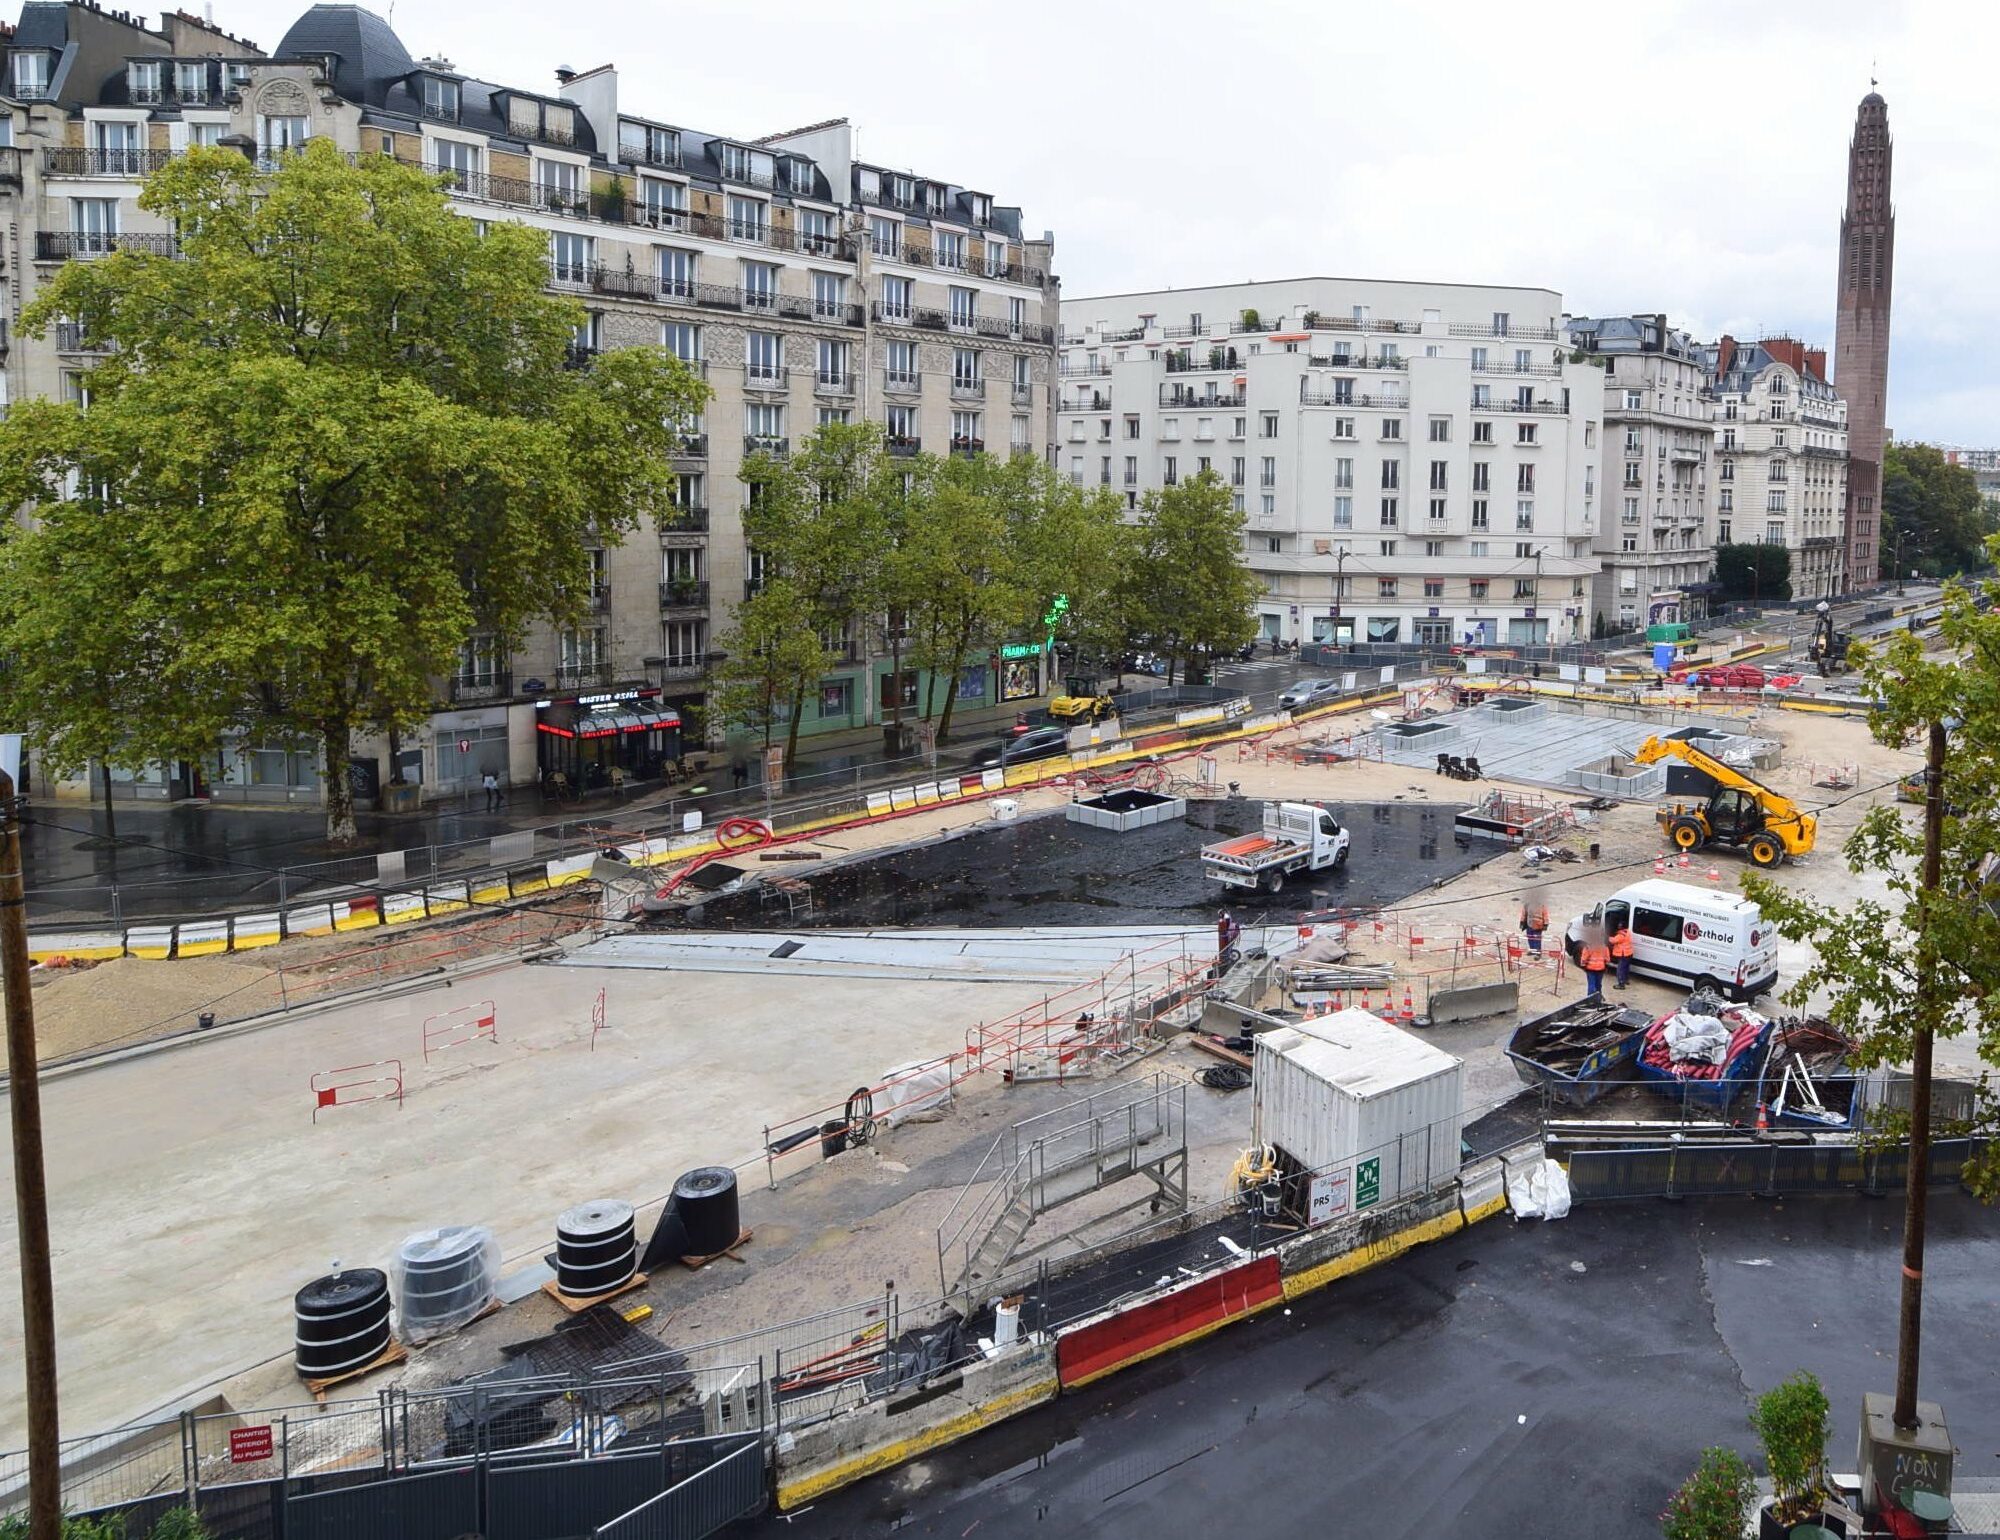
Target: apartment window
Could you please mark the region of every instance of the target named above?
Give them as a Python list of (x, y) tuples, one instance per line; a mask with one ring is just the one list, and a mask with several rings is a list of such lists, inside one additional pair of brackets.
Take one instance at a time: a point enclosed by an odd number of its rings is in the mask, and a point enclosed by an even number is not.
[(1485, 408), (1491, 406), (1491, 387), (1485, 384), (1475, 384), (1472, 388), (1472, 395), (1471, 406), (1476, 409)]
[(298, 149), (308, 138), (309, 120), (302, 116), (286, 116), (260, 115), (258, 122), (258, 143), (260, 151), (267, 155)]
[(969, 288), (954, 286), (949, 289), (949, 324), (954, 328), (969, 330), (976, 325), (976, 292)]
[(1127, 456), (1124, 460), (1124, 484), (1129, 487), (1138, 484), (1138, 459), (1134, 456)]
[(573, 678), (592, 675), (601, 667), (603, 652), (603, 632), (596, 628), (562, 628), (558, 637), (559, 669), (562, 674)]
[(1282, 549), (1282, 537), (1269, 535), (1266, 539), (1266, 550), (1271, 553), (1279, 553)]
[(838, 229), (834, 216), (822, 210), (800, 208), (795, 211), (795, 222), (801, 248), (810, 253), (823, 256), (834, 253), (839, 249)]
[(746, 334), (746, 356), (747, 376), (750, 380), (771, 383), (781, 382), (784, 378), (784, 337), (780, 334), (753, 331)]
[(1490, 462), (1478, 461), (1472, 465), (1472, 492), (1483, 493), (1490, 491)]
[(1390, 417), (1383, 419), (1381, 430), (1381, 438), (1385, 440), (1400, 440), (1402, 436), (1402, 419)]
[(1623, 553), (1633, 553), (1637, 551), (1637, 542), (1638, 538), (1636, 534), (1627, 533), (1622, 536), (1621, 549)]
[(1624, 446), (1625, 454), (1639, 454), (1642, 449), (1642, 437), (1640, 431), (1635, 428), (1628, 428), (1625, 435)]
[(678, 474), (675, 498), (675, 506), (682, 509), (698, 509), (706, 507), (705, 492), (705, 476), (699, 472), (684, 472)]
[(1514, 370), (1518, 373), (1526, 373), (1530, 371), (1532, 364), (1530, 349), (1516, 349), (1514, 355)]
[(885, 276), (882, 282), (880, 313), (885, 320), (907, 320), (911, 318), (912, 295), (912, 279), (892, 276)]
[(1245, 438), (1247, 419), (1243, 417), (1234, 417), (1232, 421), (1232, 438), (1240, 440)]
[[(892, 341), (887, 345), (886, 356), (887, 382), (890, 388), (915, 389), (920, 385), (918, 344), (907, 341)], [(1080, 433), (1083, 424), (1079, 422), (1072, 426)], [(909, 411), (907, 407), (899, 410)]]
[(1243, 457), (1232, 457), (1231, 485), (1235, 487), (1241, 487), (1245, 485), (1247, 460)]
[(583, 283), (588, 281), (592, 264), (593, 237), (557, 231), (550, 234), (552, 276), (559, 282)]
[(1643, 391), (1636, 389), (1626, 389), (1624, 393), (1624, 408), (1629, 411), (1638, 411), (1643, 409)]
[(693, 297), (695, 282), (696, 260), (694, 252), (668, 247), (657, 247), (656, 252), (657, 280), (661, 295), (684, 298)]
[(1767, 512), (1782, 513), (1786, 511), (1786, 492), (1781, 489), (1773, 489), (1767, 492)]
[(818, 386), (833, 389), (846, 389), (849, 384), (849, 345), (846, 341), (819, 339), (816, 344), (816, 376)]
[(745, 309), (774, 310), (777, 302), (779, 269), (776, 265), (762, 262), (746, 261), (742, 264), (743, 298)]
[(1380, 466), (1380, 484), (1383, 489), (1397, 489), (1400, 484), (1400, 462), (1393, 460), (1384, 460)]
[(1435, 443), (1450, 442), (1451, 419), (1447, 417), (1432, 417), (1429, 422), (1429, 441)]
[(1010, 449), (1013, 453), (1032, 449), (1031, 419), (1024, 415), (1014, 415), (1011, 420)]
[(1530, 560), (1535, 559), (1536, 549), (1532, 542), (1516, 542), (1515, 547), (1516, 559)]
[(1517, 466), (1517, 491), (1526, 494), (1532, 494), (1535, 490), (1535, 465), (1525, 463)]
[[(222, 137), (230, 131), (227, 122), (207, 122), (187, 120), (186, 125), (189, 146), (219, 147)], [(4, 146), (8, 141), (4, 130), (0, 130), (0, 146)]]
[(1333, 424), (1332, 437), (1338, 440), (1354, 440), (1357, 436), (1355, 428), (1355, 419), (1351, 417), (1336, 417)]
[(1447, 517), (1447, 500), (1441, 497), (1429, 499), (1429, 518), (1434, 521), (1444, 521)]
[(1488, 349), (1483, 346), (1475, 346), (1470, 351), (1470, 357), (1471, 369), (1476, 372), (1485, 372), (1488, 367)]
[(1585, 444), (1586, 448), (1595, 447), (1597, 442), (1597, 424), (1593, 422), (1585, 422)]
[(1723, 488), (1719, 490), (1718, 507), (1718, 512), (1727, 513), (1733, 511), (1733, 488)]
[(1354, 461), (1350, 458), (1338, 458), (1335, 462), (1334, 485), (1336, 489), (1351, 489), (1353, 485), (1353, 471)]
[(1138, 416), (1132, 415), (1124, 418), (1124, 437), (1129, 440), (1137, 440), (1140, 436), (1140, 420)]
[(204, 62), (180, 62), (175, 65), (174, 72), (176, 94), (182, 102), (200, 102), (206, 100), (209, 94), (208, 77), (208, 65)]
[(1523, 445), (1532, 445), (1538, 443), (1538, 425), (1533, 423), (1522, 423), (1517, 425), (1517, 443)]
[(952, 382), (954, 386), (964, 388), (978, 388), (983, 384), (980, 364), (981, 356), (978, 349), (954, 348), (952, 358)]
[(1531, 531), (1534, 527), (1534, 503), (1530, 500), (1517, 501), (1516, 524), (1517, 531)]
[(20, 51), (13, 55), (13, 89), (16, 96), (23, 99), (44, 99), (49, 93), (50, 62), (49, 54), (41, 51)]
[(1385, 497), (1380, 500), (1379, 521), (1382, 528), (1399, 528), (1399, 500), (1394, 497)]
[(1204, 455), (1198, 457), (1197, 468), (1199, 474), (1206, 474), (1212, 472), (1212, 462), (1211, 457)]
[(661, 336), (661, 345), (663, 349), (682, 361), (693, 362), (701, 360), (701, 327), (694, 323), (669, 321), (662, 323)]
[(1083, 456), (1072, 456), (1070, 460), (1070, 479), (1073, 485), (1080, 486), (1084, 485)]
[[(1488, 599), (1490, 587), (1490, 580), (1484, 579), (1471, 579), (1469, 583), (1469, 598), (1474, 602), (1483, 602)], [(1474, 555), (1484, 555), (1483, 550), (1475, 550)]]
[(1015, 355), (1013, 369), (1013, 387), (1016, 393), (1026, 392), (1032, 388), (1032, 363), (1030, 357), (1025, 354)]
[(1732, 523), (1729, 519), (1718, 520), (1717, 537), (1719, 543), (1724, 544), (1732, 543)]
[(1261, 511), (1266, 517), (1275, 513), (1275, 498), (1273, 494), (1267, 493), (1261, 496)]
[(1439, 539), (1426, 539), (1424, 543), (1424, 553), (1426, 557), (1433, 558), (1441, 557), (1445, 555), (1446, 542)]
[(1178, 484), (1178, 464), (1176, 456), (1165, 456), (1164, 461), (1162, 484), (1170, 486)]
[(1267, 487), (1275, 486), (1277, 477), (1276, 472), (1277, 463), (1275, 457), (1262, 457), (1260, 464), (1260, 485)]
[(456, 81), (425, 75), (422, 82), (422, 103), (424, 115), (430, 118), (454, 121), (459, 117), (459, 87)]
[(1734, 461), (1726, 460), (1721, 463), (1719, 470), (1719, 480), (1725, 482), (1732, 481), (1734, 477)]
[(1100, 441), (1107, 441), (1111, 438), (1112, 428), (1112, 423), (1110, 419), (1099, 419), (1099, 429), (1098, 436)]
[(815, 317), (821, 319), (844, 319), (846, 312), (846, 279), (842, 274), (815, 272), (811, 276), (811, 282)]
[(1278, 437), (1279, 421), (1279, 414), (1275, 412), (1265, 412), (1260, 414), (1260, 437), (1267, 439)]
[(1424, 579), (1423, 584), (1423, 597), (1427, 599), (1442, 599), (1444, 592), (1444, 585), (1441, 579)]
[[(782, 403), (754, 402), (746, 404), (745, 413), (746, 433), (753, 437), (777, 439), (785, 436), (785, 409)], [(754, 502), (754, 494), (750, 500)]]
[[(886, 408), (885, 417), (888, 439), (893, 443), (909, 443), (918, 437), (917, 412), (915, 408), (907, 405), (892, 405)], [(1074, 459), (1071, 464), (1080, 470), (1081, 459)]]
[(1010, 333), (1018, 337), (1027, 326), (1027, 309), (1025, 300), (1017, 296), (1008, 300)]
[(959, 449), (984, 450), (982, 415), (979, 411), (953, 411), (952, 416), (953, 447)]
[(1507, 312), (1495, 312), (1492, 316), (1492, 331), (1495, 336), (1503, 337), (1508, 334), (1510, 317)]
[[(1378, 598), (1385, 599), (1393, 599), (1397, 597), (1397, 578), (1378, 578)], [(1388, 551), (1383, 554), (1393, 554)]]
[(834, 425), (845, 425), (852, 421), (851, 408), (821, 406), (816, 409), (816, 427), (823, 428)]
[(1518, 600), (1534, 600), (1536, 596), (1533, 580), (1529, 579), (1516, 579), (1514, 583), (1513, 597)]
[(1213, 418), (1203, 417), (1197, 419), (1195, 437), (1197, 441), (1211, 441), (1214, 437)]
[(768, 206), (762, 200), (734, 195), (730, 195), (726, 200), (727, 230), (731, 239), (762, 244), (767, 241), (769, 224)]
[(965, 236), (961, 233), (942, 231), (935, 231), (933, 239), (934, 262), (938, 268), (949, 271), (965, 271)]
[(1351, 496), (1341, 495), (1334, 498), (1333, 511), (1333, 524), (1335, 528), (1345, 529), (1353, 527), (1353, 500)]
[(1774, 428), (1772, 435), (1772, 448), (1787, 448), (1786, 437), (1787, 430), (1781, 428)]
[(1447, 491), (1448, 481), (1448, 461), (1434, 460), (1430, 462), (1430, 489), (1434, 491)]
[(1488, 420), (1483, 420), (1472, 423), (1472, 442), (1489, 444), (1493, 442), (1492, 422)]
[(1468, 549), (1470, 557), (1482, 559), (1488, 557), (1488, 542), (1481, 540), (1469, 541)]
[(1766, 525), (1764, 543), (1776, 545), (1781, 545), (1785, 543), (1785, 527), (1782, 522), (1772, 521)]
[(1488, 527), (1488, 503), (1486, 499), (1475, 499), (1471, 506), (1471, 527), (1475, 529), (1484, 529)]

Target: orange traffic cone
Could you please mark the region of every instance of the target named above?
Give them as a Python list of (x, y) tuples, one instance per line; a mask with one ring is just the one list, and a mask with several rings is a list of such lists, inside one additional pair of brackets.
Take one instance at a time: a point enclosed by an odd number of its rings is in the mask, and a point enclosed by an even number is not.
[(1332, 1006), (1333, 1010), (1338, 1011), (1344, 1009), (1343, 998), (1340, 992), (1336, 991), (1332, 997)]
[(1412, 1023), (1415, 1019), (1412, 998), (1410, 992), (1406, 986), (1399, 1018), (1403, 1023)]
[(1713, 865), (1708, 868), (1707, 875), (1707, 880), (1712, 884), (1719, 884), (1720, 880), (1719, 868)]
[(1681, 868), (1685, 869), (1691, 865), (1691, 856), (1684, 851), (1680, 854), (1678, 863)]
[(1360, 1009), (1365, 1012), (1372, 1010), (1370, 999), (1370, 992), (1365, 986), (1361, 993)]
[(1766, 1104), (1760, 1100), (1757, 1107), (1756, 1129), (1760, 1131), (1767, 1131), (1769, 1127)]
[(1659, 853), (1656, 857), (1653, 867), (1653, 873), (1657, 876), (1664, 876), (1666, 871), (1666, 858), (1664, 853)]

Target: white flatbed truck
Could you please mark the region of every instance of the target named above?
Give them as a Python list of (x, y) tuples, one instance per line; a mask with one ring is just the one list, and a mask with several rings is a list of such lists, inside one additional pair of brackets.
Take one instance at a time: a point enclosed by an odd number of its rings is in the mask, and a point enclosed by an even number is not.
[(1261, 834), (1240, 836), (1203, 847), (1200, 854), (1205, 876), (1232, 887), (1277, 893), (1291, 873), (1320, 871), (1345, 865), (1352, 837), (1329, 810), (1315, 804), (1288, 803), (1266, 804)]

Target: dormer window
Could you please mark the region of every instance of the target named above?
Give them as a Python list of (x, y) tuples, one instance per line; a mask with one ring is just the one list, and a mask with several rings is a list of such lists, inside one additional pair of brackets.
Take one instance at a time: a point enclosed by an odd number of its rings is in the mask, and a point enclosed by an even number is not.
[(422, 99), (424, 117), (455, 122), (459, 116), (459, 86), (457, 81), (427, 74), (422, 79)]
[(967, 198), (971, 217), (976, 223), (987, 224), (991, 222), (992, 214), (992, 200), (990, 196), (980, 193), (970, 193)]
[(44, 99), (50, 94), (50, 54), (39, 50), (25, 50), (14, 53), (12, 60), (13, 95), (23, 100)]
[(720, 162), (724, 179), (754, 186), (771, 186), (773, 182), (773, 158), (769, 153), (724, 143), (720, 148)]
[(946, 189), (937, 183), (926, 184), (926, 203), (927, 211), (932, 214), (944, 214), (946, 206)]
[(175, 90), (177, 98), (182, 102), (205, 102), (209, 97), (208, 76), (208, 65), (204, 62), (181, 62), (175, 65)]
[(630, 163), (638, 163), (677, 168), (681, 163), (680, 137), (677, 131), (626, 121), (620, 124), (620, 157)]
[(904, 207), (914, 206), (916, 195), (915, 183), (911, 177), (891, 174), (881, 179), (885, 201), (895, 206)]
[(128, 65), (128, 83), (130, 100), (136, 104), (150, 104), (160, 102), (163, 98), (161, 64), (157, 61), (134, 61)]

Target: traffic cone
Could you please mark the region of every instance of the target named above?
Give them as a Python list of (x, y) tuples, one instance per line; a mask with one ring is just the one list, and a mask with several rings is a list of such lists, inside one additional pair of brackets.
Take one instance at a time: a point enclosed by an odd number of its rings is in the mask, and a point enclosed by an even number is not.
[(1368, 988), (1364, 987), (1361, 993), (1360, 1009), (1365, 1012), (1371, 1011), (1372, 1007), (1370, 999), (1370, 992)]
[(1664, 876), (1666, 871), (1666, 858), (1664, 853), (1659, 853), (1656, 857), (1653, 867), (1654, 876)]
[(1691, 864), (1691, 856), (1684, 851), (1680, 854), (1678, 864), (1683, 869), (1688, 868)]
[(1713, 865), (1708, 868), (1707, 875), (1707, 880), (1712, 884), (1719, 884), (1720, 880), (1719, 868)]
[(1343, 998), (1341, 992), (1335, 991), (1332, 997), (1332, 1007), (1335, 1012), (1344, 1009)]
[(1412, 998), (1409, 990), (1406, 986), (1399, 1018), (1403, 1023), (1413, 1023), (1415, 1019)]
[(1759, 1131), (1767, 1131), (1769, 1127), (1766, 1104), (1760, 1100), (1757, 1107), (1757, 1114), (1755, 1127)]

